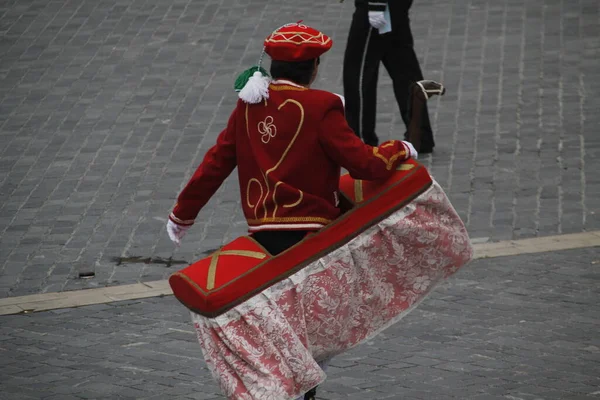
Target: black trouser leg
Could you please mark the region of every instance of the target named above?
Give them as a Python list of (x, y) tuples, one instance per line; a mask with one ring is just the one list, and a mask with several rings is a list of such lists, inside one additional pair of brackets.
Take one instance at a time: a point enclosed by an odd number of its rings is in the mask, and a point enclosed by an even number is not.
[[(384, 46), (385, 50), (382, 60), (385, 67), (393, 81), (394, 93), (400, 109), (401, 115), (407, 129), (410, 122), (408, 111), (409, 89), (413, 83), (424, 78), (415, 52), (408, 10), (413, 1), (398, 1), (390, 3), (390, 10), (392, 17), (392, 32), (381, 37), (386, 41)], [(421, 120), (421, 146), (422, 150), (432, 149), (435, 145), (426, 103)], [(407, 132), (404, 139), (409, 139)]]
[[(393, 80), (394, 93), (399, 106), (402, 118), (407, 129), (410, 121), (408, 113), (409, 89), (412, 83), (423, 79), (422, 74), (416, 56), (412, 47), (404, 46), (386, 54), (383, 59), (383, 63)], [(425, 107), (421, 121), (422, 135), (421, 133), (422, 148), (432, 148), (434, 145), (433, 135), (428, 114), (427, 105)], [(406, 133), (405, 138), (409, 139)]]
[(407, 130), (405, 137), (415, 148), (417, 152), (421, 152), (422, 136), (423, 131), (422, 126), (422, 121), (426, 105), (426, 100), (420, 92), (420, 90), (415, 87), (417, 85), (411, 85), (408, 91), (409, 92), (408, 101), (408, 109), (407, 113), (409, 117), (409, 121), (406, 122), (407, 126)]
[(376, 115), (377, 87), (379, 67), (383, 51), (381, 38), (377, 30), (372, 28), (368, 21), (368, 13), (366, 8), (358, 7), (354, 13), (348, 38), (344, 59), (344, 68), (343, 75), (346, 117), (349, 125), (364, 142), (371, 145), (378, 145), (378, 140), (375, 131)]
[(276, 231), (265, 230), (252, 233), (252, 237), (268, 251), (273, 256), (275, 256), (300, 242), (309, 232), (307, 231)]

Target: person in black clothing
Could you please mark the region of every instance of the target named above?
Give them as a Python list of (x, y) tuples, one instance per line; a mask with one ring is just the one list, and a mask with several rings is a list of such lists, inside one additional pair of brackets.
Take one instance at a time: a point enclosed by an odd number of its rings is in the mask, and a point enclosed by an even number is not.
[[(409, 111), (408, 102), (410, 85), (423, 79), (419, 63), (413, 47), (413, 37), (410, 27), (409, 10), (414, 0), (355, 0), (355, 7), (346, 47), (343, 68), (343, 80), (346, 103), (346, 117), (350, 126), (365, 143), (376, 146), (379, 142), (375, 131), (376, 117), (377, 85), (380, 62), (384, 65), (392, 80), (395, 97), (400, 109), (402, 118), (407, 128), (409, 123)], [(419, 153), (431, 153), (435, 144), (427, 110), (426, 108), (422, 118), (420, 143), (411, 142)], [(387, 24), (383, 13), (388, 6), (391, 19), (391, 32), (380, 34), (378, 30)], [(405, 139), (409, 140), (407, 131)]]

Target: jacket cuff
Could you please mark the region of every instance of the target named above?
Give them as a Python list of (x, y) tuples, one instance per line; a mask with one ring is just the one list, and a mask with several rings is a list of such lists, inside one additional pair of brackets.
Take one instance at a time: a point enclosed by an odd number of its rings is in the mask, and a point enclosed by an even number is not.
[(403, 150), (401, 150), (401, 154), (403, 152), (405, 153), (400, 157), (400, 161), (405, 161), (412, 157), (411, 156), (410, 148), (403, 143), (402, 141), (398, 141), (400, 144)]
[(195, 221), (194, 219), (188, 220), (184, 220), (177, 217), (175, 215), (172, 211), (169, 216), (169, 219), (173, 222), (178, 225), (185, 226), (189, 226), (193, 225)]
[(377, 11), (384, 12), (387, 6), (387, 1), (369, 1), (368, 4), (368, 11)]

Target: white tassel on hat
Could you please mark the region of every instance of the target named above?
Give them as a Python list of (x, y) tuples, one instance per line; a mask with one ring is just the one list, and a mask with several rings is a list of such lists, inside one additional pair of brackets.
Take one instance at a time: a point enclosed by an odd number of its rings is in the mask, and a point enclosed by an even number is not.
[(251, 104), (256, 104), (269, 98), (269, 89), (270, 79), (268, 76), (264, 76), (260, 71), (255, 71), (248, 81), (240, 91), (238, 96), (245, 102)]

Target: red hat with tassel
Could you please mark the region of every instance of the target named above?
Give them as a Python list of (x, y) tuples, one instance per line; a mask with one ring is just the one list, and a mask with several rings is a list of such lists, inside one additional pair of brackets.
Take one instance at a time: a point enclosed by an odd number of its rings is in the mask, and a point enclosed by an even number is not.
[(307, 61), (318, 57), (329, 50), (332, 46), (332, 42), (331, 38), (319, 31), (313, 28), (303, 24), (300, 22), (287, 24), (276, 30), (265, 39), (264, 44), (265, 51), (273, 60), (290, 62)]
[(332, 40), (325, 34), (298, 21), (297, 23), (289, 23), (277, 29), (264, 40), (264, 47), (258, 65), (252, 67), (243, 72), (236, 80), (234, 87), (239, 94), (240, 99), (247, 103), (254, 104), (269, 98), (268, 89), (270, 78), (265, 69), (261, 67), (262, 60), (264, 53), (268, 54), (273, 60), (291, 62), (307, 61), (318, 57), (329, 50), (332, 46)]

